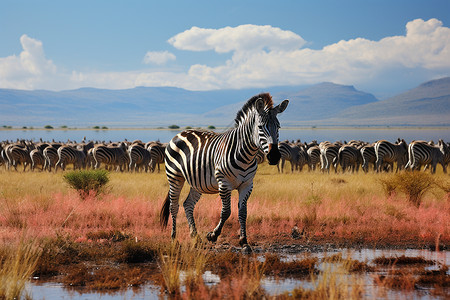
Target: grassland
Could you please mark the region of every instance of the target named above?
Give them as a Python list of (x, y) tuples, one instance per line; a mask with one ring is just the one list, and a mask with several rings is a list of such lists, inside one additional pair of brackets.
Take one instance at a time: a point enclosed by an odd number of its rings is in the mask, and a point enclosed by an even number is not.
[[(143, 275), (153, 270), (142, 271), (130, 265), (119, 272), (113, 268), (115, 277), (108, 273), (95, 275), (105, 281), (89, 282), (89, 264), (132, 263), (159, 260), (160, 271), (166, 266), (168, 271), (158, 276), (150, 275), (155, 282), (161, 282), (167, 291), (177, 291), (176, 274), (188, 264), (177, 266), (180, 250), (172, 249), (169, 230), (162, 231), (159, 224), (159, 212), (168, 189), (164, 173), (111, 173), (109, 184), (103, 193), (82, 198), (64, 182), (62, 173), (0, 171), (0, 261), (4, 263), (11, 245), (17, 245), (17, 249), (24, 249), (24, 241), (33, 241), (32, 254), (28, 259), (37, 265), (34, 272), (40, 276), (51, 276), (62, 273), (62, 268), (73, 271), (66, 278), (68, 285), (82, 285), (94, 288), (120, 288), (145, 282)], [(254, 250), (270, 253), (278, 251), (287, 245), (313, 248), (318, 246), (337, 247), (360, 247), (450, 249), (450, 176), (439, 171), (432, 178), (430, 188), (423, 194), (419, 206), (411, 202), (405, 190), (387, 188), (385, 182), (394, 182), (398, 175), (368, 173), (324, 174), (317, 172), (278, 174), (276, 167), (261, 165), (254, 182), (254, 189), (248, 204), (248, 238)], [(216, 244), (205, 244), (199, 248), (218, 251), (225, 257), (187, 251), (187, 262), (198, 262), (200, 256), (206, 259), (189, 269), (202, 270), (208, 259), (215, 262), (218, 269), (226, 270), (227, 264), (221, 267), (220, 260), (242, 265), (242, 274), (228, 281), (224, 280), (222, 287), (213, 291), (206, 287), (192, 274), (190, 290), (205, 293), (195, 295), (216, 295), (219, 299), (232, 285), (241, 287), (237, 295), (255, 297), (261, 296), (257, 278), (252, 290), (247, 290), (255, 276), (264, 275), (265, 270), (277, 270), (275, 266), (259, 265), (249, 260), (245, 261), (226, 250), (238, 247), (239, 227), (237, 215), (237, 193), (233, 191), (232, 214)], [(198, 203), (194, 214), (201, 239), (216, 225), (219, 219), (221, 203), (218, 195), (205, 195)], [(181, 207), (178, 224), (178, 240), (183, 245), (190, 244), (189, 229)], [(309, 264), (306, 273), (315, 275), (315, 267)], [(360, 285), (355, 285), (354, 297), (358, 298)], [(174, 269), (175, 283), (171, 283), (169, 274)], [(283, 265), (279, 270), (290, 269)], [(187, 194), (186, 186), (183, 195)]]

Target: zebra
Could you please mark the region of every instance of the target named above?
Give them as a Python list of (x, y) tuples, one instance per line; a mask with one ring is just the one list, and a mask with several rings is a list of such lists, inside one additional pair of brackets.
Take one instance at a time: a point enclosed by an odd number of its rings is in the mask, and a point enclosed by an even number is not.
[[(293, 173), (294, 169), (294, 167), (297, 168), (300, 154), (300, 148), (296, 146), (290, 145), (289, 142), (285, 141), (278, 144), (278, 147), (281, 154), (281, 173), (283, 173), (284, 165), (286, 160), (290, 161), (291, 167), (291, 173)], [(278, 172), (280, 172), (280, 163), (277, 164)]]
[(335, 159), (335, 162), (339, 162), (340, 167), (341, 166), (343, 174), (350, 167), (352, 172), (360, 170), (359, 169), (359, 165), (361, 164), (362, 160), (361, 154), (359, 149), (349, 144), (340, 147), (338, 155)]
[(374, 148), (375, 146), (376, 162), (376, 168), (377, 172), (381, 172), (381, 168), (384, 163), (388, 163), (390, 166), (390, 168), (393, 172), (393, 163), (396, 162), (397, 164), (397, 173), (401, 169), (403, 169), (406, 164), (407, 158), (407, 153), (408, 147), (407, 143), (403, 140), (398, 139), (397, 143), (393, 144), (385, 140), (381, 140), (376, 142)]
[(62, 145), (56, 145), (58, 146), (52, 145), (50, 145), (44, 149), (43, 154), (45, 161), (44, 166), (44, 170), (48, 170), (50, 173), (53, 166), (54, 168), (59, 159), (57, 149)]
[[(443, 141), (439, 139), (438, 146), (434, 146), (424, 141), (414, 141), (409, 144), (408, 149), (408, 154), (409, 160), (406, 167), (412, 170), (416, 169), (420, 169), (421, 165), (426, 165), (425, 170), (427, 165), (431, 165), (431, 173), (435, 174), (436, 170), (436, 166), (439, 162), (442, 165), (444, 173), (447, 173), (446, 167), (450, 156), (447, 145)], [(447, 157), (447, 164), (446, 161), (446, 155)]]
[(150, 154), (150, 163), (149, 161), (150, 171), (153, 173), (155, 170), (156, 165), (158, 168), (158, 174), (160, 171), (160, 164), (165, 162), (164, 161), (165, 155), (165, 150), (167, 146), (166, 144), (156, 143), (154, 144), (153, 144), (147, 148)]
[(145, 147), (144, 149), (144, 144), (140, 143), (134, 143), (128, 147), (128, 151), (129, 161), (130, 159), (129, 167), (130, 171), (139, 171), (139, 168), (143, 167), (145, 172), (149, 171), (148, 170), (148, 166), (150, 161), (150, 153)]
[(29, 154), (29, 151), (30, 145), (25, 143), (21, 143), (17, 144), (12, 144), (8, 145), (5, 149), (6, 156), (8, 159), (8, 168), (9, 170), (9, 166), (13, 166), (16, 171), (17, 171), (17, 165), (22, 164), (24, 165), (23, 171), (25, 171), (27, 166), (32, 164), (31, 163), (31, 158)]
[(319, 143), (320, 155), (321, 169), (324, 173), (326, 170), (328, 174), (330, 171), (331, 165), (333, 165), (336, 174), (337, 170), (337, 164), (333, 163), (334, 159), (338, 156), (340, 146), (336, 143), (332, 143), (327, 141)]
[(111, 165), (122, 172), (124, 165), (128, 165), (129, 158), (127, 154), (127, 148), (125, 143), (121, 142), (118, 146), (110, 145), (107, 146), (103, 145), (98, 145), (93, 148), (95, 149), (91, 151), (95, 160), (95, 164), (94, 168), (97, 169), (100, 167), (101, 163), (104, 163), (106, 165)]
[(55, 166), (55, 173), (59, 167), (64, 171), (68, 164), (73, 164), (73, 169), (84, 169), (86, 165), (86, 155), (85, 151), (77, 149), (78, 148), (70, 145), (64, 145), (59, 147), (57, 151), (58, 155), (58, 160)]
[(316, 145), (309, 147), (307, 150), (308, 159), (308, 163), (309, 171), (314, 170), (312, 171), (316, 170), (317, 164), (320, 163), (320, 149), (318, 145)]
[(45, 162), (45, 158), (40, 148), (36, 148), (38, 149), (34, 149), (30, 152), (31, 164), (31, 169), (33, 172), (35, 168), (39, 165), (41, 166), (41, 172), (44, 168)]
[(360, 150), (360, 152), (363, 160), (362, 169), (366, 174), (369, 170), (369, 164), (373, 164), (373, 168), (375, 171), (376, 167), (376, 155), (375, 151), (374, 144), (364, 145)]
[(190, 191), (183, 205), (190, 229), (191, 237), (198, 236), (193, 215), (195, 205), (203, 194), (219, 194), (222, 201), (222, 207), (220, 221), (213, 231), (208, 233), (206, 237), (210, 242), (215, 242), (220, 235), (225, 222), (231, 214), (231, 191), (237, 189), (239, 194), (238, 215), (240, 226), (240, 237), (239, 242), (244, 252), (252, 251), (247, 241), (246, 225), (247, 213), (247, 201), (253, 188), (253, 181), (257, 168), (256, 156), (260, 147), (267, 154), (267, 158), (270, 165), (276, 165), (281, 157), (278, 147), (278, 133), (280, 126), (277, 115), (285, 110), (290, 100), (285, 100), (275, 108), (270, 93), (262, 93), (249, 99), (238, 113), (235, 119), (235, 128), (222, 133), (217, 133), (210, 131), (188, 130), (181, 132), (171, 140), (165, 151), (165, 158), (166, 174), (169, 184), (169, 191), (161, 209), (160, 222), (163, 227), (167, 227), (169, 216), (172, 215), (172, 240), (176, 238), (176, 220), (179, 207), (179, 195), (186, 180), (190, 186)]

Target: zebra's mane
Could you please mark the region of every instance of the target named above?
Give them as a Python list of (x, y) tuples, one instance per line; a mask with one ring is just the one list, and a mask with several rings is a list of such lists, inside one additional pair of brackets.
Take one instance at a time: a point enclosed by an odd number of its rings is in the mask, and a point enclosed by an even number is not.
[(273, 101), (271, 95), (268, 93), (262, 93), (254, 96), (247, 101), (244, 105), (241, 110), (239, 110), (236, 116), (235, 121), (235, 125), (237, 125), (246, 117), (247, 113), (254, 105), (257, 99), (261, 98), (265, 101), (265, 106), (269, 108), (273, 108)]

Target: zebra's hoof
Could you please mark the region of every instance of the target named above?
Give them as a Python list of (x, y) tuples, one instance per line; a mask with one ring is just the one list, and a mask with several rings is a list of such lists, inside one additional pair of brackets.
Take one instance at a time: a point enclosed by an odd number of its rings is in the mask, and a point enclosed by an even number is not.
[(253, 251), (251, 247), (249, 246), (251, 245), (246, 244), (244, 245), (243, 246), (241, 252), (244, 254), (251, 254)]
[(206, 236), (207, 240), (211, 242), (216, 242), (217, 240), (217, 236), (213, 233), (215, 232), (209, 232)]

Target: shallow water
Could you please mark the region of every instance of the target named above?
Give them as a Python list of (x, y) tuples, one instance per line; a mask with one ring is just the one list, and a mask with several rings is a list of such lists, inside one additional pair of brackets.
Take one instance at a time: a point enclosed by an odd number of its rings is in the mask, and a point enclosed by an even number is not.
[[(148, 284), (138, 288), (132, 288), (115, 292), (102, 293), (89, 291), (85, 291), (81, 288), (68, 289), (61, 284), (49, 282), (41, 283), (38, 281), (33, 281), (27, 288), (33, 299), (140, 299), (159, 299), (161, 290), (159, 286)], [(342, 253), (343, 258), (349, 258), (375, 266), (373, 259), (380, 257), (398, 257), (402, 256), (413, 257), (421, 257), (425, 259), (435, 261), (434, 265), (427, 266), (428, 270), (438, 269), (443, 265), (450, 265), (450, 251), (435, 251), (410, 249), (404, 250), (388, 250), (366, 249), (353, 250), (351, 249), (343, 249), (339, 250), (314, 253), (284, 254), (280, 256), (285, 261), (300, 259), (307, 257), (316, 257), (320, 259), (331, 256), (338, 253)], [(386, 274), (391, 265), (387, 267), (378, 267), (376, 272), (366, 273), (357, 273), (348, 275), (348, 282), (362, 282), (364, 288), (363, 299), (448, 299), (450, 289), (446, 289), (447, 295), (437, 296), (432, 294), (432, 290), (427, 287), (422, 287), (411, 291), (395, 290), (385, 290), (374, 283), (374, 276), (378, 274)], [(313, 289), (314, 285), (311, 281), (306, 279), (284, 278), (278, 278), (267, 276), (262, 280), (261, 285), (270, 295), (276, 295), (291, 291), (296, 288), (301, 287), (305, 289)], [(208, 271), (202, 276), (206, 285), (211, 286), (220, 283), (220, 277), (212, 272)], [(319, 269), (324, 269), (324, 263), (320, 263)], [(404, 270), (411, 267), (405, 266)], [(449, 270), (446, 275), (450, 275)], [(183, 273), (180, 278), (183, 279)]]

